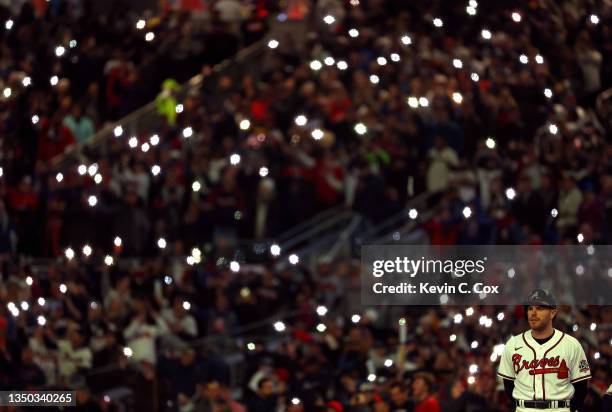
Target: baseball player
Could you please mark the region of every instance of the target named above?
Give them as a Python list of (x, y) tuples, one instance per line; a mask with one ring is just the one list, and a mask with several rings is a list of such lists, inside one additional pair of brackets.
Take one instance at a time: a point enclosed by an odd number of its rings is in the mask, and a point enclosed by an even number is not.
[(591, 377), (590, 368), (583, 349), (579, 342), (574, 337), (553, 328), (552, 323), (557, 311), (555, 298), (546, 290), (536, 289), (529, 297), (525, 303), (530, 330), (510, 338), (505, 346), (497, 374), (503, 379), (506, 393), (514, 399), (517, 412), (535, 411), (544, 409), (556, 412), (579, 411), (587, 393), (587, 382)]

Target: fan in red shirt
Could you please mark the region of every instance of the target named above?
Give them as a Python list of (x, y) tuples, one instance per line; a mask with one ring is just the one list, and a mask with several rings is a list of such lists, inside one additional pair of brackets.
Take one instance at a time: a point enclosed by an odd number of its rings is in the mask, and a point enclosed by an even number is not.
[(428, 373), (417, 373), (414, 378), (412, 385), (414, 399), (416, 404), (414, 412), (440, 412), (441, 410), (438, 400), (432, 394), (434, 382), (434, 377)]

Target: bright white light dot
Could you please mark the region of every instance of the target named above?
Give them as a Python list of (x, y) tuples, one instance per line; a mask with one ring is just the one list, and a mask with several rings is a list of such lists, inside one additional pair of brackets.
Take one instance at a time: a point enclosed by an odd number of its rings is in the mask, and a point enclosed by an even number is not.
[(457, 338), (456, 334), (451, 334), (449, 337), (449, 341), (451, 342), (455, 342)]
[(167, 286), (168, 285), (172, 284), (172, 277), (167, 275), (164, 278), (164, 282)]
[(369, 374), (367, 378), (368, 381), (370, 382), (374, 382), (376, 379), (376, 375), (374, 374)]
[(117, 235), (114, 239), (114, 243), (115, 247), (120, 247), (122, 244), (122, 239), (118, 236)]
[(136, 28), (139, 30), (145, 29), (144, 28), (146, 24), (145, 20), (141, 19), (139, 19), (136, 24)]
[(177, 104), (175, 108), (175, 112), (178, 114), (182, 113), (184, 109), (184, 108), (183, 104)]
[(134, 136), (129, 139), (128, 144), (131, 147), (129, 148), (134, 148), (138, 145), (138, 141), (136, 137)]
[(98, 169), (98, 165), (95, 163), (91, 165), (87, 168), (87, 171), (90, 176), (93, 176), (97, 173)]
[(192, 266), (196, 263), (196, 259), (192, 256), (188, 256), (186, 259), (186, 263), (190, 266)]
[(294, 121), (296, 125), (300, 126), (304, 126), (306, 125), (308, 120), (306, 116), (302, 115), (299, 115), (295, 117)]
[(335, 59), (333, 57), (329, 56), (324, 59), (324, 62), (327, 66), (331, 66), (335, 64)]
[(281, 332), (285, 331), (286, 327), (284, 323), (282, 321), (278, 321), (273, 324), (274, 328), (277, 332)]
[(481, 34), (482, 38), (486, 40), (490, 40), (492, 36), (491, 32), (487, 29), (483, 29), (481, 32)]
[(96, 184), (100, 184), (103, 180), (103, 178), (101, 174), (97, 173), (94, 177), (94, 181)]
[(454, 315), (453, 319), (455, 324), (459, 324), (461, 323), (463, 319), (463, 315), (460, 313), (458, 313)]
[(523, 64), (527, 64), (529, 60), (527, 56), (525, 54), (521, 54), (519, 58), (519, 61)]
[(31, 276), (27, 276), (26, 279), (26, 283), (29, 287), (30, 286), (33, 284), (33, 280)]
[(463, 215), (466, 219), (470, 217), (472, 214), (471, 208), (468, 206), (467, 206), (462, 210)]
[(486, 146), (490, 149), (494, 149), (496, 146), (496, 142), (492, 137), (488, 137), (485, 142)]
[(552, 124), (550, 125), (549, 126), (549, 132), (554, 135), (556, 135), (558, 131), (558, 129), (557, 125), (553, 124)]
[(373, 75), (370, 76), (370, 80), (372, 84), (378, 84), (380, 80), (379, 77), (379, 76), (373, 74)]
[(479, 345), (477, 341), (472, 341), (471, 345), (469, 346), (473, 349), (479, 348), (478, 347)]
[(581, 233), (580, 232), (577, 236), (577, 240), (580, 244), (581, 243), (584, 241), (584, 235)]
[(590, 15), (590, 20), (592, 24), (598, 24), (600, 20), (598, 16), (594, 14)]
[(31, 85), (31, 78), (28, 76), (27, 76), (22, 79), (22, 85), (25, 87), (27, 87)]
[(419, 101), (416, 97), (412, 96), (407, 99), (407, 101), (408, 105), (412, 108), (418, 108), (419, 102)]
[(67, 291), (67, 287), (64, 283), (60, 284), (59, 289), (62, 294), (65, 294)]
[(422, 107), (428, 107), (429, 103), (428, 99), (425, 97), (420, 97), (419, 100), (419, 105)]
[(399, 62), (400, 60), (400, 55), (396, 53), (392, 53), (390, 56), (390, 57), (393, 62)]
[(295, 265), (298, 263), (299, 263), (299, 259), (298, 255), (294, 254), (291, 254), (288, 259), (290, 263), (290, 264)]
[(591, 323), (590, 328), (591, 331), (595, 331), (597, 327), (597, 324), (595, 323)]
[(184, 301), (182, 305), (185, 310), (190, 310), (191, 306), (190, 302), (186, 301)]
[(577, 332), (579, 328), (580, 327), (576, 324), (574, 324), (572, 328), (573, 333), (574, 332)]
[(512, 16), (512, 20), (517, 23), (521, 22), (522, 18), (521, 14), (517, 12), (513, 12), (511, 18)]
[(39, 297), (37, 301), (38, 305), (42, 307), (43, 305), (44, 307), (46, 302), (45, 298), (41, 297)]
[(390, 367), (394, 364), (393, 363), (392, 359), (386, 359), (384, 363), (384, 366), (386, 367)]
[(291, 402), (292, 402), (293, 405), (299, 405), (301, 401), (300, 400), (299, 398), (292, 398)]
[(355, 314), (353, 315), (352, 315), (351, 319), (352, 323), (359, 323), (360, 319), (361, 319), (360, 315), (356, 314)]
[(50, 78), (50, 82), (51, 86), (54, 86), (58, 84), (59, 80), (58, 76), (55, 75)]
[(576, 266), (576, 273), (579, 277), (580, 276), (584, 274), (584, 266), (580, 264)]
[(505, 316), (504, 312), (501, 312), (497, 314), (497, 319), (498, 321), (502, 321), (505, 317)]
[(71, 48), (75, 48), (77, 45), (77, 41), (73, 39), (69, 41), (69, 47)]
[(58, 46), (57, 48), (56, 46), (55, 53), (57, 57), (59, 57), (63, 56), (65, 53), (65, 48), (62, 46)]
[(193, 134), (193, 129), (191, 127), (187, 127), (185, 128), (184, 128), (182, 133), (184, 138), (188, 138), (192, 136)]
[(542, 56), (538, 54), (538, 55), (535, 56), (535, 62), (538, 64), (542, 64), (544, 63), (544, 59), (543, 56)]
[(27, 311), (29, 309), (29, 305), (28, 302), (24, 301), (22, 301), (20, 306), (23, 311)]
[(63, 179), (63, 174), (61, 173), (57, 173), (56, 176), (56, 180), (58, 183), (62, 181)]
[(594, 355), (594, 359), (597, 360), (600, 358), (600, 352), (596, 352)]
[(33, 115), (31, 119), (32, 124), (36, 125), (39, 121), (39, 116), (37, 115)]
[(256, 345), (252, 342), (249, 342), (247, 345), (247, 349), (250, 351), (252, 351), (256, 349)]
[(251, 125), (251, 122), (247, 119), (243, 119), (239, 124), (240, 129), (244, 131), (249, 129)]
[(230, 163), (233, 165), (237, 165), (239, 164), (241, 160), (241, 156), (238, 154), (235, 153), (230, 156)]
[(111, 266), (113, 264), (114, 260), (112, 256), (108, 255), (106, 255), (104, 261), (104, 262), (107, 266)]
[(401, 41), (403, 43), (401, 44), (408, 45), (412, 44), (412, 40), (410, 36), (409, 35), (405, 35), (401, 37)]
[(470, 0), (468, 3), (469, 6), (475, 8), (479, 7), (478, 6), (478, 4), (476, 0)]
[(476, 8), (475, 8), (471, 6), (467, 6), (466, 9), (467, 14), (471, 16), (473, 16), (477, 14)]
[(236, 261), (232, 261), (230, 264), (230, 270), (235, 273), (240, 271), (240, 264)]
[(459, 59), (453, 59), (453, 66), (458, 69), (461, 69), (463, 66), (463, 64), (461, 60)]
[(322, 68), (322, 64), (321, 62), (317, 60), (312, 60), (310, 64), (310, 68), (315, 71), (317, 71), (321, 69)]
[(353, 38), (355, 38), (359, 36), (359, 31), (357, 29), (353, 28), (351, 28), (348, 32), (349, 36)]
[(3, 90), (3, 94), (5, 98), (9, 98), (11, 96), (12, 92), (11, 88), (8, 87)]
[(324, 22), (329, 25), (333, 24), (335, 21), (336, 20), (334, 16), (330, 15), (326, 15), (323, 19)]
[(594, 246), (593, 245), (589, 245), (587, 248), (587, 254), (589, 255), (593, 255), (595, 252)]
[(132, 349), (128, 347), (124, 347), (123, 352), (123, 353), (126, 357), (130, 357), (134, 354), (133, 353)]
[(150, 139), (150, 144), (153, 146), (157, 146), (159, 144), (160, 140), (159, 136), (156, 134), (154, 134)]
[(384, 57), (381, 56), (377, 58), (377, 63), (382, 66), (386, 65), (387, 63), (387, 59)]
[(552, 90), (550, 88), (546, 88), (545, 87), (544, 92), (545, 97), (550, 98), (548, 99), (552, 98), (553, 94)]
[(281, 249), (279, 245), (277, 244), (272, 244), (270, 248), (270, 253), (274, 256), (279, 256), (281, 252)]
[(119, 125), (115, 127), (113, 131), (115, 136), (115, 137), (119, 137), (123, 134), (123, 130), (122, 126)]
[(317, 128), (318, 129), (314, 129), (311, 133), (312, 138), (316, 140), (319, 140), (323, 138), (324, 134), (324, 133), (321, 129)]
[(347, 69), (348, 69), (348, 65), (346, 61), (342, 60), (340, 61), (338, 61), (337, 66), (338, 69), (343, 71)]
[(514, 268), (510, 268), (507, 273), (508, 278), (512, 278), (514, 277), (516, 273)]
[(88, 199), (88, 203), (90, 207), (93, 207), (97, 205), (98, 201), (97, 197), (94, 195), (90, 195)]
[(316, 328), (318, 332), (323, 333), (327, 329), (325, 325), (323, 323), (319, 323), (321, 324), (318, 324)]
[(275, 49), (279, 46), (279, 42), (277, 40), (273, 39), (271, 39), (268, 43), (268, 47), (271, 49)]
[(513, 200), (516, 196), (516, 191), (512, 188), (508, 188), (505, 193), (507, 198), (510, 200)]
[(413, 208), (409, 210), (409, 215), (410, 219), (416, 219), (418, 216), (418, 211), (415, 209)]
[(468, 317), (473, 315), (474, 313), (474, 309), (472, 307), (468, 307), (465, 312)]
[(476, 364), (471, 364), (469, 367), (469, 372), (470, 374), (474, 374), (478, 372), (478, 365)]
[(166, 248), (167, 244), (167, 241), (162, 237), (163, 238), (159, 238), (157, 242), (157, 246), (161, 249), (162, 249)]
[(453, 101), (458, 104), (461, 104), (463, 100), (463, 96), (458, 92), (454, 92), (452, 96)]
[(363, 135), (367, 133), (367, 128), (365, 124), (361, 123), (357, 123), (354, 127), (355, 132), (360, 135)]
[(14, 21), (10, 19), (5, 22), (5, 27), (7, 30), (11, 30), (14, 25)]
[(259, 170), (259, 175), (262, 177), (266, 177), (269, 173), (269, 171), (267, 167), (261, 167)]
[(551, 211), (551, 213), (550, 213), (553, 218), (557, 217), (558, 213), (557, 209), (555, 208), (554, 207)]
[(40, 326), (44, 326), (46, 324), (46, 320), (44, 316), (40, 315), (37, 318), (37, 322)]
[(475, 382), (475, 377), (473, 376), (469, 376), (467, 379), (467, 383), (470, 385), (474, 384)]
[(92, 254), (92, 250), (91, 246), (87, 245), (85, 245), (82, 249), (83, 256), (84, 255), (88, 257)]
[(324, 305), (319, 305), (316, 309), (317, 314), (320, 316), (325, 316), (325, 315), (328, 311), (327, 307), (323, 306)]
[(192, 256), (197, 257), (201, 257), (202, 254), (200, 249), (196, 247), (194, 247), (191, 252)]
[(443, 26), (443, 21), (439, 18), (434, 18), (433, 20), (433, 24), (434, 26), (439, 28)]
[(145, 40), (148, 42), (152, 41), (153, 39), (154, 41), (155, 35), (153, 32), (148, 32), (145, 36)]

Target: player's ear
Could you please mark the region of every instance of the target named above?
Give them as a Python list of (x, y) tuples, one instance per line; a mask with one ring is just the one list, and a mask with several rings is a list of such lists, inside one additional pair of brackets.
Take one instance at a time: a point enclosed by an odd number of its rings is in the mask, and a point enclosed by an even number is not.
[(552, 319), (553, 321), (556, 317), (558, 310), (556, 308), (552, 308), (551, 311), (552, 315)]

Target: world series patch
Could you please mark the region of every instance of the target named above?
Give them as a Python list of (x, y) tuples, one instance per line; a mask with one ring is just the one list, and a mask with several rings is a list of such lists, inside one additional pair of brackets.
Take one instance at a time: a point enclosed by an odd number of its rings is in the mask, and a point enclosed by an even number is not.
[(585, 372), (589, 370), (590, 369), (587, 360), (581, 360), (579, 364), (579, 371), (581, 372)]

